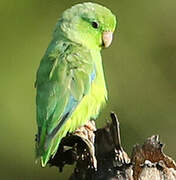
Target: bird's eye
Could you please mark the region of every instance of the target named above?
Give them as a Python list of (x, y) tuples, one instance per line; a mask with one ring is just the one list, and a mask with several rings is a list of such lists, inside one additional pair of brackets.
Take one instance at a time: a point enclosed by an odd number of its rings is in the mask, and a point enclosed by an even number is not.
[(98, 24), (97, 22), (93, 21), (92, 23), (92, 27), (96, 29), (97, 29), (99, 25)]

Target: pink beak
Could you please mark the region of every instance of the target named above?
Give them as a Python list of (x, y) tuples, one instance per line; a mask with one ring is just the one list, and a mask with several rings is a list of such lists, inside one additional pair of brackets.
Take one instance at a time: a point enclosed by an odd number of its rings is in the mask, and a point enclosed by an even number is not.
[(113, 32), (104, 32), (102, 38), (105, 49), (106, 48), (110, 46), (113, 38)]

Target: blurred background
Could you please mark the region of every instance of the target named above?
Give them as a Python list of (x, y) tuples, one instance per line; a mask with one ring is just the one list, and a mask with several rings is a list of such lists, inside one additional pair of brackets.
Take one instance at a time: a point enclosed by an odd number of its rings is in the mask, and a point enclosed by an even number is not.
[[(102, 112), (97, 124), (100, 128), (106, 123), (105, 118), (109, 118), (109, 112), (112, 110), (117, 113), (121, 124), (122, 143), (126, 151), (130, 154), (133, 145), (137, 143), (142, 143), (144, 139), (154, 134), (160, 134), (162, 142), (167, 145), (164, 151), (175, 159), (176, 138), (176, 33), (176, 1), (172, 0), (132, 0), (100, 0), (98, 1), (93, 1), (101, 4), (111, 9), (118, 19), (119, 23), (118, 28), (114, 34), (114, 40), (112, 46), (102, 52), (105, 71), (109, 92), (109, 101), (108, 105)], [(70, 176), (73, 167), (67, 166), (62, 174), (55, 168), (41, 168), (39, 164), (34, 164), (34, 135), (36, 134), (35, 111), (35, 93), (34, 84), (36, 71), (40, 61), (51, 39), (51, 35), (58, 18), (64, 10), (77, 3), (84, 1), (63, 0), (0, 0), (0, 63), (0, 139), (0, 165), (1, 179), (6, 180), (46, 180), (50, 179), (55, 180), (61, 179), (66, 180)]]

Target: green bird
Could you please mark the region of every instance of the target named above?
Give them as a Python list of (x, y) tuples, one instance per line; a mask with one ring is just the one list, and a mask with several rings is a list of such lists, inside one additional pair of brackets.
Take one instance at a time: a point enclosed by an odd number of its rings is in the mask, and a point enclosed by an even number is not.
[(35, 85), (37, 90), (36, 101), (37, 120), (38, 130), (36, 146), (36, 156), (41, 159), (42, 166), (45, 167), (50, 158), (54, 156), (57, 151), (60, 141), (68, 133), (73, 132), (78, 128), (86, 124), (91, 119), (96, 119), (102, 107), (106, 102), (107, 98), (107, 91), (105, 82), (101, 56), (100, 52), (102, 48), (107, 47), (112, 43), (112, 36), (116, 26), (116, 19), (110, 10), (98, 4), (87, 2), (86, 3), (78, 4), (64, 11), (57, 23), (52, 39), (41, 61), (37, 72), (37, 76)]

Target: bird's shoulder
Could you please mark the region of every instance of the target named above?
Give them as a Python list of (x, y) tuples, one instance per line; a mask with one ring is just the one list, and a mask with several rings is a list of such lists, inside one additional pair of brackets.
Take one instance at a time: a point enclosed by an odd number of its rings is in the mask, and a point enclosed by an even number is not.
[(55, 42), (51, 42), (44, 56), (41, 61), (37, 72), (37, 76), (35, 86), (36, 86), (42, 83), (42, 82), (46, 82), (46, 80), (50, 80), (52, 78), (56, 78), (54, 77), (57, 73), (55, 72), (65, 69), (66, 73), (70, 73), (72, 70), (83, 71), (89, 73), (91, 73), (93, 66), (93, 60), (91, 54), (89, 50), (79, 45), (72, 42), (62, 41), (53, 41)]

